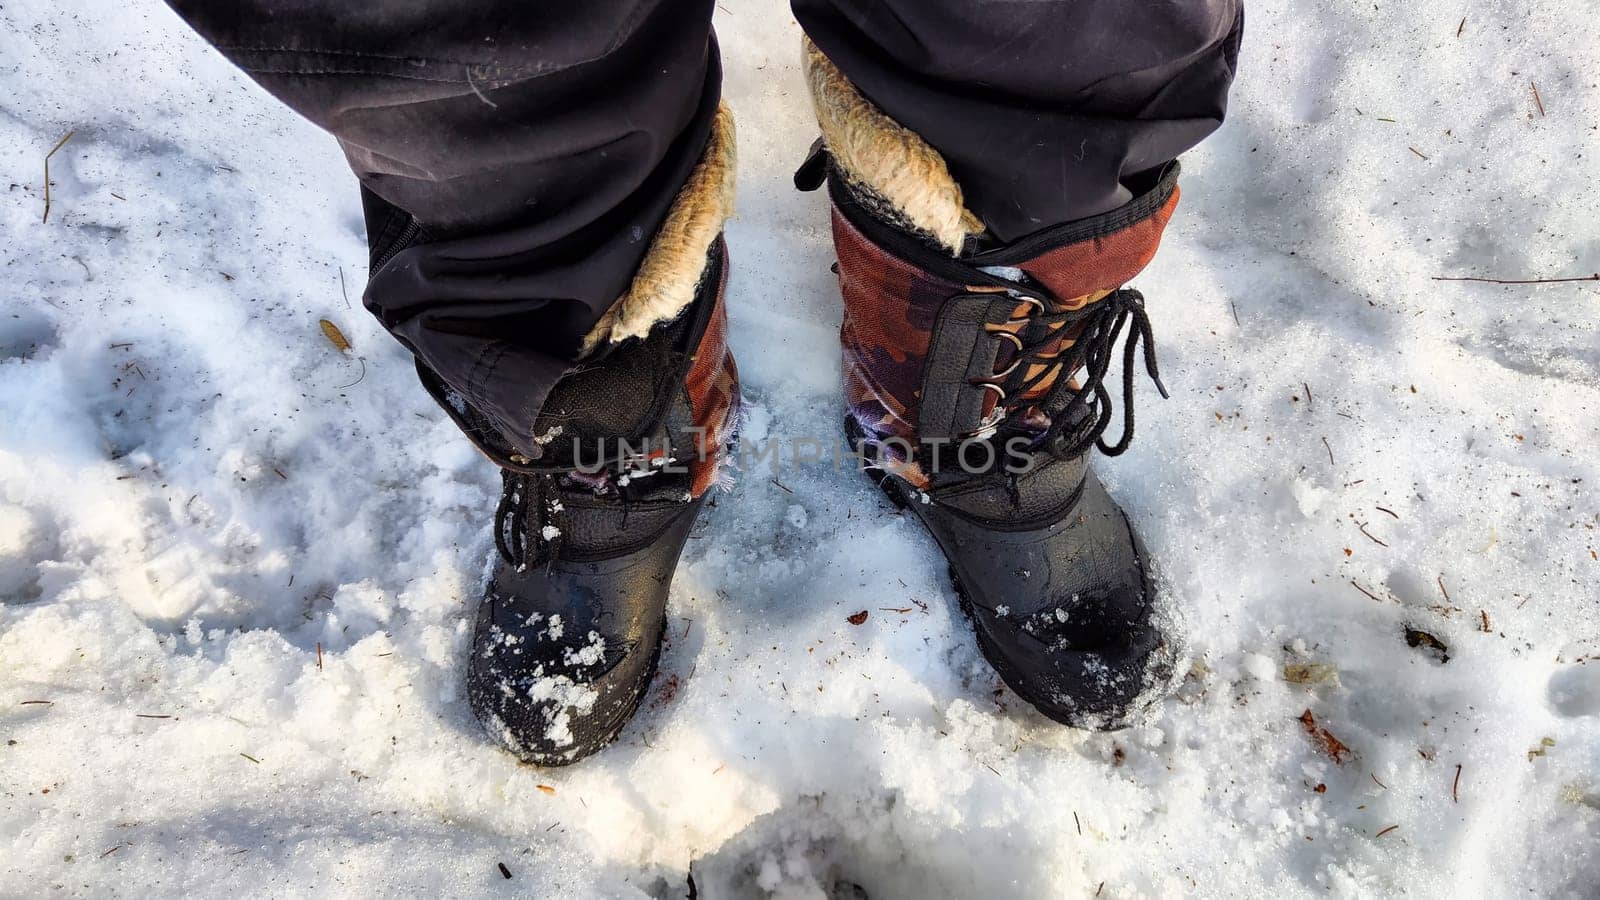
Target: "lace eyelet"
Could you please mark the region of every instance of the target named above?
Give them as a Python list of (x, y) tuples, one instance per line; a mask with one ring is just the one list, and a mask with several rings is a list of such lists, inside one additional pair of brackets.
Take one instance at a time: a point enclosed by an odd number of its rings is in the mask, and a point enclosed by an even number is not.
[(997, 406), (977, 429), (962, 434), (961, 437), (966, 440), (983, 440), (996, 434), (1000, 425), (1005, 420), (1006, 412), (1003, 407)]
[[(1025, 349), (1023, 342), (1016, 334), (1008, 330), (1002, 329), (998, 329), (990, 332), (995, 337), (1008, 340), (1020, 351)], [(1006, 324), (1014, 324), (1013, 321)], [(1015, 324), (1021, 324), (1020, 321)]]
[(1003, 404), (1007, 398), (1007, 393), (1002, 387), (989, 381), (978, 381), (972, 383), (976, 386), (991, 390), (997, 395), (997, 404)]

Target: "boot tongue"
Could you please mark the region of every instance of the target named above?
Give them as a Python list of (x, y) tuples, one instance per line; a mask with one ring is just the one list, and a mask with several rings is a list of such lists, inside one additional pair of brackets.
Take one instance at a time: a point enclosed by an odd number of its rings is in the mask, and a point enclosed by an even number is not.
[[(1020, 289), (1043, 287), (1054, 299), (1050, 313), (1083, 309), (1105, 299), (1134, 278), (1154, 257), (1164, 231), (1179, 201), (1175, 164), (1155, 177), (1136, 199), (1125, 206), (1092, 218), (1051, 228), (1016, 243), (974, 255), (966, 261), (990, 275), (1018, 283)], [(1044, 327), (1034, 322), (1016, 336), (1025, 343), (1036, 346), (1043, 344), (1050, 353), (1067, 352), (1082, 329), (1058, 325), (1056, 335), (1038, 333)], [(1062, 367), (1028, 390), (1022, 399), (1038, 401), (1048, 397), (1060, 378), (1073, 376)], [(1028, 379), (1047, 372), (1049, 355), (1031, 364)], [(1053, 414), (1061, 408), (1056, 404), (1043, 412)], [(1010, 351), (1003, 353), (1000, 362), (1007, 365)]]
[(615, 554), (660, 531), (689, 497), (689, 479), (682, 469), (667, 471), (669, 440), (666, 420), (675, 395), (671, 384), (678, 371), (679, 342), (687, 325), (679, 322), (618, 346), (564, 376), (549, 395), (535, 423), (534, 438), (542, 453), (536, 462), (540, 471), (520, 473), (509, 470), (497, 525), (505, 558), (515, 565), (537, 566), (554, 559), (601, 559)]
[(535, 422), (534, 439), (544, 451), (539, 464), (547, 466), (572, 465), (616, 455), (618, 440), (628, 440), (637, 449), (644, 444), (665, 414), (665, 406), (671, 401), (670, 380), (677, 369), (671, 358), (682, 323), (659, 329), (645, 339), (628, 341), (601, 358), (584, 363), (558, 381), (548, 396)]

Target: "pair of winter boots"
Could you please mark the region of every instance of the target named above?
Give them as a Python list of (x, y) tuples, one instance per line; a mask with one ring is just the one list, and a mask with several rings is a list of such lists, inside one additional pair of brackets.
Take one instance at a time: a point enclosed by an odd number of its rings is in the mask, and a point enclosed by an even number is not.
[[(828, 188), (845, 314), (842, 330), (846, 433), (866, 472), (896, 506), (921, 520), (943, 551), (980, 649), (1010, 688), (1049, 718), (1073, 727), (1108, 729), (1123, 725), (1167, 682), (1173, 655), (1155, 610), (1156, 588), (1140, 538), (1088, 466), (1093, 448), (1117, 456), (1131, 440), (1133, 370), (1140, 362), (1160, 386), (1142, 297), (1124, 285), (1149, 262), (1178, 198), (1176, 163), (1142, 177), (1125, 207), (1000, 245), (988, 237), (938, 154), (867, 101), (815, 48), (808, 47), (807, 68), (823, 137), (795, 179), (802, 189)], [(491, 734), (528, 763), (560, 766), (584, 758), (613, 741), (645, 696), (659, 659), (672, 574), (709, 489), (718, 483), (739, 417), (739, 392), (724, 306), (728, 259), (720, 228), (731, 206), (732, 119), (723, 109), (705, 152), (628, 293), (594, 330), (582, 366), (561, 380), (543, 408), (535, 434), (547, 452), (536, 460), (510, 451), (467, 408), (456, 419), (503, 468), (504, 494), (494, 522), (499, 558), (478, 612), (468, 676), (470, 706)], [(1120, 336), (1123, 421), (1116, 444), (1104, 438), (1114, 419), (1111, 374)]]

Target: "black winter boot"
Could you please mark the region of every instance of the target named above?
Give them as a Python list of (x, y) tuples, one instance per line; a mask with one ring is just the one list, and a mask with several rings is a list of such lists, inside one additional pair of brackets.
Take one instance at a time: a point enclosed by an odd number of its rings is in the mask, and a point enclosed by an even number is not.
[(468, 675), (468, 701), (487, 730), (522, 759), (540, 765), (564, 765), (593, 754), (614, 739), (636, 710), (656, 670), (672, 576), (706, 493), (715, 482), (738, 411), (737, 375), (725, 342), (725, 316), (721, 303), (721, 243), (698, 299), (682, 319), (614, 350), (594, 367), (562, 379), (540, 415), (540, 436), (548, 439), (546, 459), (522, 462), (504, 471), (504, 492), (495, 524), (499, 557), (478, 614)]
[[(873, 107), (812, 47), (806, 62), (825, 141), (796, 178), (802, 189), (828, 182), (845, 315), (842, 332), (848, 434), (891, 499), (917, 516), (939, 542), (984, 655), (1014, 691), (1052, 719), (1075, 727), (1118, 728), (1168, 684), (1174, 652), (1164, 636), (1154, 580), (1140, 538), (1089, 468), (1088, 450), (1120, 455), (1131, 440), (1133, 368), (1141, 341), (1147, 373), (1160, 385), (1141, 296), (1122, 286), (1150, 260), (1178, 199), (1176, 163), (1134, 179), (1135, 201), (1104, 215), (1045, 230), (1013, 245), (996, 245), (961, 201), (961, 192), (935, 151)], [(1106, 381), (1122, 332), (1124, 431), (1115, 446), (1101, 440), (1114, 415)]]
[(629, 290), (590, 336), (584, 361), (559, 381), (539, 412), (533, 435), (542, 452), (536, 460), (514, 452), (483, 417), (423, 371), (423, 377), (472, 440), (503, 468), (504, 492), (494, 523), (498, 558), (478, 612), (467, 678), (467, 695), (473, 711), (491, 735), (526, 762), (551, 766), (569, 764), (597, 752), (615, 738), (637, 709), (656, 669), (673, 573), (707, 491), (716, 483), (739, 417), (737, 371), (726, 343), (726, 250), (719, 231), (731, 203), (732, 123), (724, 109), (702, 161), (682, 191)]

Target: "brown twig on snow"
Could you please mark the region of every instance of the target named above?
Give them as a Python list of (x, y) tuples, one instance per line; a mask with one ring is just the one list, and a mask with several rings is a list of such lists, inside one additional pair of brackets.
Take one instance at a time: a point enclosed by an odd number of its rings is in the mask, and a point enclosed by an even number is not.
[(1330, 462), (1330, 465), (1335, 465), (1334, 456), (1329, 443), (1326, 437), (1322, 435), (1321, 440), (1327, 451)]
[(1541, 118), (1546, 117), (1545, 109), (1538, 89), (1536, 83), (1530, 81), (1530, 85), (1535, 102)]
[(1459, 803), (1459, 784), (1463, 768), (1462, 764), (1457, 764), (1455, 775), (1452, 787), (1452, 798), (1454, 803)]
[(74, 129), (61, 138), (47, 154), (44, 160), (44, 204), (43, 223), (47, 224), (52, 204), (50, 170), (50, 159), (76, 134)]
[(1382, 603), (1384, 600), (1361, 586), (1356, 581), (1352, 580), (1350, 583), (1358, 590), (1374, 601)]
[(1366, 523), (1358, 523), (1358, 530), (1364, 535), (1377, 544), (1384, 547), (1389, 547), (1386, 543), (1372, 535), (1366, 528)]
[(1399, 828), (1398, 823), (1387, 827), (1378, 832), (1375, 837), (1380, 838), (1389, 833)]
[(1456, 33), (1456, 37), (1460, 38), (1464, 30), (1466, 20), (1465, 16), (1461, 19)]
[(1430, 158), (1412, 146), (1407, 148), (1415, 155), (1420, 158), (1424, 160), (1428, 160)]
[(1442, 574), (1437, 577), (1437, 582), (1446, 602), (1450, 602), (1450, 596), (1442, 579)]
[(1600, 282), (1600, 272), (1586, 276), (1539, 279), (1506, 279), (1466, 276), (1435, 276), (1430, 279), (1436, 281), (1461, 282), (1471, 282), (1510, 285), (1529, 285), (1586, 282)]

